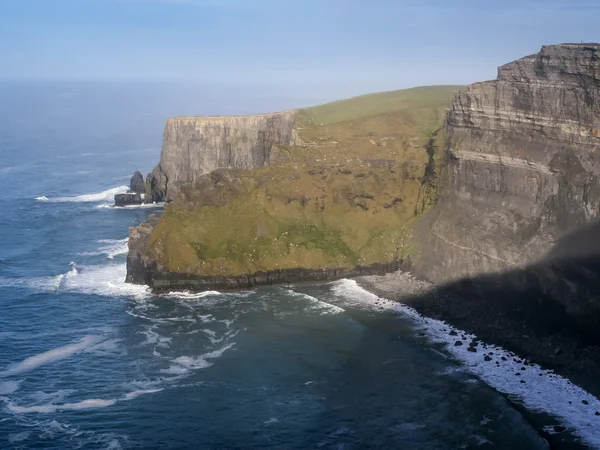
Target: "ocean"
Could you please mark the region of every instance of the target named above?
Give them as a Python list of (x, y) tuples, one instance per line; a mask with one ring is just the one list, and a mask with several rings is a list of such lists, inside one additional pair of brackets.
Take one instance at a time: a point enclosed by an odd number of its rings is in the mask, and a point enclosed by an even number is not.
[[(598, 421), (584, 411), (600, 407), (599, 401), (565, 380), (531, 364), (525, 372), (516, 356), (490, 346), (489, 351), (510, 361), (501, 367), (483, 362), (483, 354), (447, 345), (449, 326), (419, 316), (409, 308), (381, 299), (361, 289), (354, 280), (264, 287), (242, 292), (172, 293), (156, 296), (143, 286), (124, 284), (128, 230), (161, 206), (111, 208), (113, 194), (125, 191), (134, 169), (147, 174), (159, 160), (162, 130), (168, 116), (183, 115), (258, 113), (325, 101), (320, 97), (308, 98), (280, 89), (143, 82), (1, 82), (0, 87), (0, 189), (3, 204), (0, 226), (0, 448), (173, 449), (275, 448), (280, 449), (365, 449), (549, 448), (540, 433), (554, 437), (559, 449), (600, 446)], [(553, 429), (559, 423), (567, 433)]]

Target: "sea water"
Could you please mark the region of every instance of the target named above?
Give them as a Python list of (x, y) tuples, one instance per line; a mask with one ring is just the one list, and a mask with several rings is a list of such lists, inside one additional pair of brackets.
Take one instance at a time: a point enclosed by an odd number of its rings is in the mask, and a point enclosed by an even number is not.
[(376, 448), (548, 448), (539, 429), (561, 423), (574, 437), (569, 445), (600, 445), (600, 420), (589, 412), (600, 408), (598, 400), (559, 377), (532, 365), (524, 372), (514, 356), (490, 346), (486, 352), (508, 356), (501, 366), (484, 361), (484, 352), (468, 353), (466, 347), (447, 346), (449, 327), (363, 290), (351, 279), (327, 283), (263, 287), (241, 292), (172, 293), (153, 296), (146, 287), (124, 283), (128, 229), (162, 207), (111, 208), (113, 194), (125, 191), (133, 170), (150, 171), (159, 158), (162, 128), (167, 117), (175, 115), (251, 113), (290, 108), (307, 100), (269, 91), (143, 83), (0, 83), (0, 193), (3, 205), (0, 226), (0, 448), (314, 448), (331, 449)]

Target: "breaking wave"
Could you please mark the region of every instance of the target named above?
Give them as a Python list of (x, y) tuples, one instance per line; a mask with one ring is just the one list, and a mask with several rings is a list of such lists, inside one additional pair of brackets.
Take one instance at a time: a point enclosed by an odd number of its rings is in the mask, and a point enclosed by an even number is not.
[(127, 271), (125, 263), (108, 262), (104, 265), (81, 266), (71, 263), (71, 269), (66, 273), (51, 277), (29, 278), (0, 278), (0, 287), (26, 287), (36, 291), (57, 293), (64, 292), (69, 292), (112, 297), (121, 297), (126, 296), (138, 299), (149, 297), (152, 291), (146, 286), (127, 283), (125, 281)]
[(113, 201), (114, 195), (124, 193), (128, 191), (128, 186), (121, 186), (113, 188), (97, 193), (85, 194), (77, 196), (67, 197), (63, 197), (49, 198), (46, 196), (40, 196), (35, 198), (35, 200), (45, 202), (55, 203), (74, 202), (94, 202)]
[(68, 358), (73, 355), (96, 345), (106, 339), (100, 336), (89, 335), (82, 338), (79, 342), (51, 349), (45, 352), (34, 355), (10, 367), (5, 371), (0, 373), (0, 376), (6, 376), (28, 372), (42, 366)]
[(112, 209), (116, 210), (127, 209), (147, 209), (160, 208), (164, 207), (165, 203), (164, 202), (150, 203), (146, 203), (138, 205), (115, 206), (111, 198), (112, 203), (104, 203), (96, 206), (96, 208), (101, 209)]
[(316, 298), (312, 296), (289, 289), (285, 292), (296, 297), (299, 297), (309, 301), (312, 309), (318, 311), (321, 315), (334, 314), (339, 314), (345, 312), (344, 308), (323, 301)]
[(99, 240), (98, 243), (103, 244), (98, 251), (81, 253), (81, 255), (86, 256), (98, 256), (105, 255), (109, 259), (113, 259), (117, 256), (127, 254), (128, 250), (128, 245), (129, 237), (121, 239), (113, 239)]
[(169, 368), (161, 370), (162, 373), (174, 375), (181, 375), (185, 374), (191, 370), (194, 370), (208, 368), (214, 364), (208, 360), (220, 358), (225, 352), (235, 346), (235, 342), (231, 342), (220, 348), (196, 357), (185, 356), (181, 356), (171, 360), (172, 363)]

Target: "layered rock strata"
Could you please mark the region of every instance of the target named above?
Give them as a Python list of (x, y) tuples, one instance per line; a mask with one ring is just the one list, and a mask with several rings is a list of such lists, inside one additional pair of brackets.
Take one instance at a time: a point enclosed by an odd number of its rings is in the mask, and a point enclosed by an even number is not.
[(418, 273), (429, 280), (437, 283), (481, 273), (521, 268), (545, 255), (553, 246), (559, 237), (598, 217), (600, 197), (600, 44), (563, 44), (543, 47), (540, 52), (499, 67), (497, 80), (472, 84), (455, 97), (445, 122), (448, 140), (448, 179), (445, 193), (420, 228), (421, 254), (417, 265)]
[(211, 117), (180, 117), (168, 119), (164, 132), (160, 162), (148, 176), (146, 182), (146, 202), (159, 202), (172, 199), (181, 185), (196, 181), (200, 176), (219, 168), (255, 169), (269, 164), (272, 149), (274, 145), (292, 145), (297, 138), (294, 129), (297, 111), (285, 111), (277, 113), (247, 116)]

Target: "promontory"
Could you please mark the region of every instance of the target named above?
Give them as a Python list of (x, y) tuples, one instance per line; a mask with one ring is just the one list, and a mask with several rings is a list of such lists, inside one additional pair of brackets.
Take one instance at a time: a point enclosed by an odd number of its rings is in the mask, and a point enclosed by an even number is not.
[(146, 201), (168, 201), (163, 214), (131, 230), (127, 280), (157, 289), (245, 288), (256, 284), (328, 279), (409, 268), (424, 279), (438, 283), (493, 271), (522, 268), (541, 259), (553, 249), (559, 238), (598, 217), (600, 197), (600, 44), (565, 44), (542, 47), (540, 52), (499, 67), (497, 79), (465, 87), (435, 86), (368, 95), (310, 108), (247, 117), (184, 117), (168, 119), (160, 162), (146, 180)]

